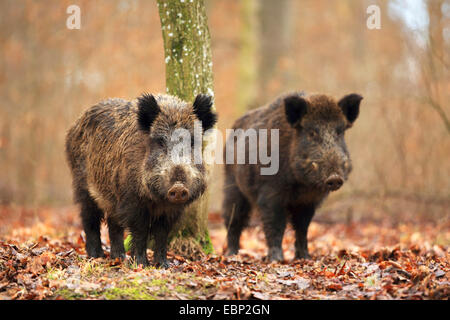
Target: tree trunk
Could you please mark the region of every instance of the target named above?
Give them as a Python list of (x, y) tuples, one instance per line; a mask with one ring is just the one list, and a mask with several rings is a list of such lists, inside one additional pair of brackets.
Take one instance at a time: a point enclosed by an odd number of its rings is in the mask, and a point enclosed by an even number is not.
[(242, 0), (240, 13), (242, 24), (240, 32), (240, 42), (239, 65), (238, 83), (239, 89), (237, 92), (237, 100), (236, 109), (241, 115), (248, 109), (259, 107), (258, 102), (258, 66), (257, 62), (258, 40), (258, 31), (259, 29), (257, 16), (258, 12), (258, 0)]
[(280, 90), (285, 90), (292, 85), (293, 79), (291, 44), (290, 38), (292, 34), (294, 25), (293, 15), (295, 11), (295, 0), (241, 0), (241, 18), (242, 22), (240, 39), (239, 84), (237, 107), (240, 113), (244, 110), (259, 107), (275, 97)]
[[(201, 93), (214, 96), (213, 83), (212, 61), (210, 43), (210, 39), (205, 6), (203, 0), (189, 0), (171, 1), (157, 0), (161, 24), (164, 46), (166, 69), (166, 89), (168, 94), (176, 96), (186, 101), (193, 101), (196, 95)], [(206, 194), (189, 206), (179, 224), (171, 236), (170, 249), (187, 256), (194, 257), (202, 253), (212, 253), (213, 249), (207, 228), (208, 208), (208, 198)], [(208, 174), (211, 168), (207, 168)], [(213, 140), (207, 143), (214, 143)]]
[(213, 83), (212, 62), (210, 44), (210, 36), (207, 24), (206, 12), (203, 0), (186, 1), (171, 1), (157, 0), (164, 43), (166, 70), (166, 81), (167, 93), (188, 101), (192, 101), (196, 94), (202, 93), (213, 95)]
[(272, 99), (280, 90), (284, 90), (290, 83), (292, 76), (292, 68), (288, 66), (287, 59), (290, 54), (291, 37), (293, 26), (293, 16), (295, 1), (289, 0), (280, 0), (276, 1), (270, 0), (261, 0), (259, 3), (259, 33), (260, 43), (259, 50), (261, 55), (259, 63), (259, 71), (258, 75), (259, 85), (257, 106), (267, 103), (269, 99)]
[(448, 133), (450, 134), (450, 119), (447, 115), (445, 103), (449, 99), (445, 96), (448, 91), (443, 84), (445, 83), (444, 78), (448, 69), (444, 47), (445, 42), (443, 37), (444, 29), (444, 20), (442, 10), (444, 2), (443, 0), (429, 0), (427, 3), (427, 8), (429, 17), (428, 36), (428, 43), (426, 55), (428, 63), (423, 66), (422, 70), (425, 87), (425, 94), (424, 101), (432, 108), (436, 111), (443, 121)]

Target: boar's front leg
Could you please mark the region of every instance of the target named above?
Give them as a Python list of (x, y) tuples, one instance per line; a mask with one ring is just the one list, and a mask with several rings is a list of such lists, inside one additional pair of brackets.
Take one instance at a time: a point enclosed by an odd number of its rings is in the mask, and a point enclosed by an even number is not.
[(167, 259), (167, 254), (168, 236), (173, 224), (172, 225), (172, 221), (165, 216), (161, 216), (152, 222), (150, 233), (154, 238), (154, 244), (153, 248), (154, 254), (154, 263), (163, 268), (168, 268), (169, 266)]
[(295, 259), (300, 259), (304, 258), (307, 259), (311, 259), (308, 251), (307, 233), (309, 225), (315, 212), (315, 207), (312, 205), (306, 205), (296, 209), (292, 213), (292, 223), (294, 228), (296, 232), (295, 255)]
[(271, 188), (263, 188), (259, 193), (257, 203), (262, 219), (264, 231), (269, 252), (268, 253), (268, 257), (269, 261), (283, 261), (282, 241), (286, 225), (286, 212), (283, 204), (277, 191), (276, 191)]
[(121, 217), (126, 220), (126, 224), (132, 236), (131, 249), (131, 253), (137, 265), (142, 264), (144, 268), (149, 265), (146, 252), (147, 248), (147, 243), (149, 231), (150, 215), (146, 206), (142, 206), (135, 202), (127, 199), (120, 207), (119, 213)]
[(107, 220), (110, 242), (111, 246), (111, 250), (110, 255), (112, 259), (116, 259), (117, 258), (121, 259), (125, 259), (126, 255), (125, 256), (124, 242), (123, 238), (124, 234), (124, 228), (117, 224), (115, 220), (110, 217), (109, 216)]

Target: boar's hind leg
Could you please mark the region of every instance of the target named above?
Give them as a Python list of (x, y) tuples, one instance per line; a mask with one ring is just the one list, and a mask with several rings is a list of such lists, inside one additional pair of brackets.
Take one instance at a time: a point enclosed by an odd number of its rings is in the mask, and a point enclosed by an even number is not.
[(88, 256), (93, 258), (104, 257), (104, 253), (101, 245), (100, 232), (101, 219), (103, 218), (103, 213), (89, 194), (87, 190), (81, 190), (77, 192), (77, 200), (81, 205), (81, 215), (83, 227), (86, 235), (86, 249)]
[(124, 228), (122, 227), (118, 224), (113, 219), (109, 217), (107, 220), (109, 235), (111, 247), (111, 251), (110, 254), (112, 259), (116, 259), (117, 258), (121, 259), (125, 259), (124, 239), (123, 238), (124, 232)]
[(292, 214), (292, 223), (294, 228), (296, 232), (295, 255), (295, 259), (300, 259), (302, 258), (309, 259), (310, 257), (307, 246), (308, 242), (307, 241), (307, 231), (310, 223), (314, 214), (315, 210), (314, 206), (306, 206), (301, 208), (297, 208)]
[(258, 195), (257, 205), (261, 215), (265, 235), (268, 248), (268, 257), (269, 261), (283, 261), (282, 241), (286, 225), (286, 212), (283, 204), (277, 191), (276, 191), (271, 188), (262, 188)]
[(233, 255), (238, 253), (239, 247), (239, 241), (242, 231), (247, 225), (249, 220), (251, 205), (235, 184), (225, 184), (225, 196), (223, 202), (223, 215), (225, 222), (225, 226), (227, 229), (227, 250), (226, 255)]

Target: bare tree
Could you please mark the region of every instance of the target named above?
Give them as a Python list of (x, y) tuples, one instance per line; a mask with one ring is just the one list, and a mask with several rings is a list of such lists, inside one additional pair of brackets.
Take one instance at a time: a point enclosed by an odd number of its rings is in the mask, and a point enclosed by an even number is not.
[(255, 0), (242, 0), (240, 13), (242, 24), (239, 41), (240, 42), (238, 83), (239, 87), (237, 91), (237, 110), (242, 113), (250, 106), (257, 107), (258, 85), (258, 66), (256, 56), (257, 58), (258, 42), (258, 18), (257, 20), (258, 2)]
[[(424, 85), (424, 94), (423, 101), (436, 111), (444, 123), (449, 134), (450, 132), (450, 120), (441, 101), (449, 101), (444, 99), (445, 89), (443, 85), (445, 81), (444, 77), (448, 72), (449, 67), (448, 63), (448, 50), (446, 56), (445, 44), (443, 36), (444, 32), (444, 19), (442, 11), (444, 0), (428, 0), (427, 5), (429, 18), (428, 37), (428, 41), (425, 56), (425, 62), (422, 66), (422, 77)], [(447, 72), (443, 73), (445, 69)]]
[[(275, 94), (270, 89), (271, 81), (278, 81), (281, 87), (286, 87), (289, 82), (292, 75), (290, 68), (282, 66), (282, 59), (289, 55), (291, 43), (290, 38), (292, 31), (293, 21), (292, 17), (293, 13), (294, 1), (288, 0), (280, 0), (276, 1), (268, 0), (261, 0), (259, 9), (258, 22), (260, 42), (259, 51), (261, 55), (259, 63), (258, 84), (258, 95), (259, 99), (258, 104), (262, 104), (272, 97), (270, 95)], [(277, 87), (275, 91), (281, 90)]]
[[(192, 101), (196, 95), (200, 93), (214, 95), (213, 82), (212, 61), (210, 43), (210, 35), (207, 23), (207, 16), (203, 0), (185, 1), (171, 1), (157, 0), (159, 10), (164, 46), (166, 69), (166, 81), (167, 93), (188, 101)], [(190, 256), (196, 255), (201, 251), (209, 254), (213, 249), (207, 228), (208, 202), (208, 197), (205, 195), (188, 207), (171, 242), (172, 249)]]

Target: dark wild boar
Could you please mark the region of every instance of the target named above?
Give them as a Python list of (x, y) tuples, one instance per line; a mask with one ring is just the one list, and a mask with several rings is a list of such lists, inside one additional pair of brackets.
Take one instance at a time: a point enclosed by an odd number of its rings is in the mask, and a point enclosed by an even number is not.
[[(295, 258), (310, 258), (307, 247), (307, 230), (316, 209), (331, 191), (339, 189), (347, 178), (352, 168), (350, 157), (344, 139), (344, 132), (351, 127), (358, 116), (361, 96), (357, 94), (348, 94), (337, 102), (329, 96), (317, 94), (306, 96), (301, 93), (283, 95), (270, 104), (249, 112), (235, 122), (233, 129), (279, 129), (279, 171), (274, 175), (260, 175), (261, 164), (226, 164), (223, 209), (227, 233), (228, 254), (237, 254), (239, 247), (239, 241), (243, 228), (248, 224), (251, 208), (255, 208), (260, 212), (267, 244), (269, 260), (283, 260), (282, 241), (288, 217), (296, 232)], [(275, 141), (269, 141), (268, 146), (269, 151), (271, 144)], [(245, 148), (249, 149), (248, 140)]]
[(149, 235), (154, 237), (154, 261), (164, 267), (168, 266), (166, 256), (168, 234), (186, 206), (196, 199), (205, 191), (206, 185), (205, 167), (201, 164), (174, 163), (170, 155), (176, 142), (171, 139), (173, 132), (178, 128), (188, 129), (193, 138), (194, 121), (199, 120), (204, 131), (212, 127), (216, 121), (216, 114), (211, 110), (212, 102), (210, 96), (198, 95), (192, 105), (172, 96), (144, 94), (136, 100), (108, 99), (92, 107), (83, 114), (69, 131), (66, 138), (66, 154), (73, 177), (74, 199), (81, 207), (81, 218), (86, 237), (86, 252), (91, 257), (104, 257), (100, 237), (100, 226), (102, 218), (107, 221), (111, 246), (111, 258), (125, 258), (125, 252), (123, 243), (124, 229), (128, 229), (132, 236), (131, 253), (137, 264), (148, 265), (146, 250)]

